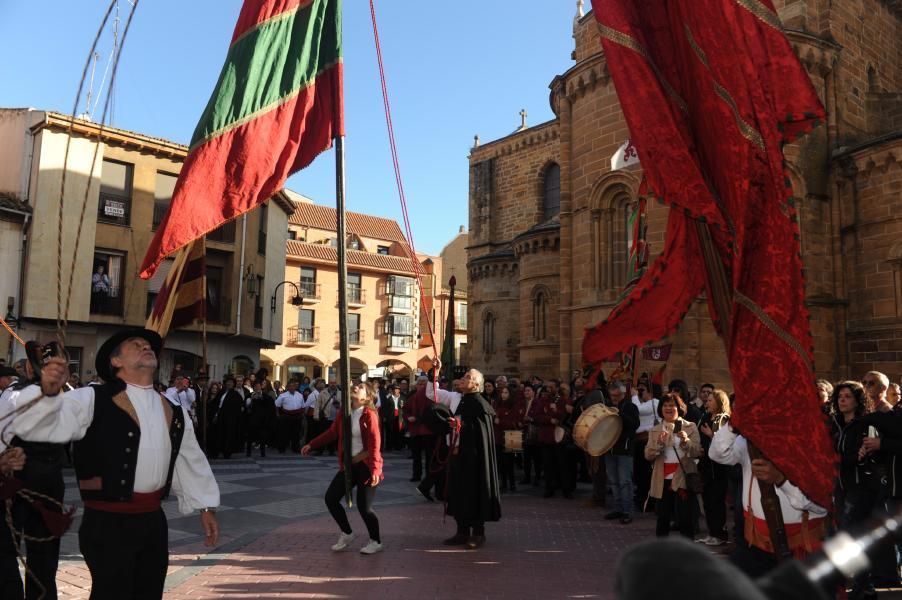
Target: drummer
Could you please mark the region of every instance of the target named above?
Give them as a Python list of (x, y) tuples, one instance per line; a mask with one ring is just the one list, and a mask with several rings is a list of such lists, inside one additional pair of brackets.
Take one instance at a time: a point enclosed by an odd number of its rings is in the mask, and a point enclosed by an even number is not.
[(521, 397), (517, 398), (512, 397), (510, 390), (505, 384), (504, 386), (496, 388), (499, 392), (499, 398), (496, 408), (496, 415), (494, 422), (496, 444), (500, 461), (500, 479), (502, 492), (516, 492), (516, 482), (514, 468), (514, 456), (515, 448), (504, 448), (507, 437), (506, 432), (510, 432), (515, 436), (519, 435), (520, 447), (518, 451), (522, 451), (523, 429), (523, 418), (525, 414), (525, 403)]

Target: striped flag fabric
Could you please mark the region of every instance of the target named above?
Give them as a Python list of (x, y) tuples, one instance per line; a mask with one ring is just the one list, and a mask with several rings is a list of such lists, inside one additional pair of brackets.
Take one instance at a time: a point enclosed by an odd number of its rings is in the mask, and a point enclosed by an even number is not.
[(196, 320), (206, 318), (206, 306), (205, 247), (204, 238), (199, 238), (178, 252), (163, 283), (160, 288), (150, 315), (144, 328), (157, 332), (164, 339), (169, 330), (192, 324)]
[(244, 0), (218, 82), (192, 136), (189, 151), (174, 190), (170, 208), (150, 244), (141, 267), (140, 277), (150, 279), (163, 259), (226, 222), (253, 209), (284, 187), (286, 177), (310, 164), (322, 152), (330, 148), (334, 137), (344, 135), (343, 109), (341, 24), (341, 0)]

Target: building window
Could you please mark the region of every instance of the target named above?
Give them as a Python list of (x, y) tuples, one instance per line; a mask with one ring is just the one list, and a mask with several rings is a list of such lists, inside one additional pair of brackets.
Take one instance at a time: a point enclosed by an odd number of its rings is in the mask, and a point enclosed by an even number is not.
[(99, 222), (128, 226), (130, 222), (130, 212), (132, 192), (133, 170), (133, 165), (125, 163), (103, 160), (101, 178), (101, 187), (99, 196), (98, 217)]
[(291, 240), (297, 240), (297, 232), (289, 229), (288, 234), (288, 239)]
[(545, 170), (543, 178), (543, 221), (547, 221), (560, 213), (560, 168), (556, 163), (552, 163)]
[(544, 291), (539, 291), (534, 294), (533, 301), (533, 339), (538, 341), (546, 339), (547, 329), (547, 298)]
[[(263, 325), (263, 307), (261, 302), (262, 294), (259, 293), (255, 294), (254, 319), (254, 329), (262, 329)], [(257, 275), (257, 289), (262, 291), (264, 283), (264, 277)]]
[(482, 331), (482, 341), (483, 353), (490, 354), (494, 353), (495, 347), (494, 334), (495, 336), (495, 316), (491, 311), (487, 311), (483, 316)]
[(235, 240), (235, 220), (231, 220), (210, 232), (206, 236), (206, 240), (209, 241), (232, 244)]
[(315, 311), (307, 309), (302, 309), (298, 311), (298, 327), (297, 340), (301, 342), (306, 342), (311, 343), (314, 341)]
[(468, 325), (467, 318), (467, 307), (466, 303), (460, 302), (455, 305), (456, 317), (456, 328), (460, 330), (466, 330)]
[(163, 172), (157, 172), (155, 182), (154, 204), (152, 222), (152, 230), (156, 230), (162, 222), (170, 206), (172, 197), (178, 176)]
[(214, 324), (226, 325), (230, 323), (230, 303), (223, 296), (223, 268), (220, 266), (212, 266), (208, 264), (206, 267), (206, 307), (207, 321)]
[(94, 255), (91, 285), (91, 291), (90, 314), (123, 316), (124, 301), (123, 303), (124, 291), (121, 286), (125, 264), (125, 254), (119, 252), (95, 251)]
[(377, 253), (381, 255), (389, 255), (391, 249), (387, 246), (382, 245), (378, 245), (377, 248)]
[(415, 278), (396, 276), (389, 276), (386, 281), (386, 291), (389, 301), (389, 307), (393, 309), (412, 311), (415, 292)]
[(317, 298), (318, 296), (316, 288), (316, 269), (311, 267), (301, 267), (300, 272), (300, 282), (299, 287), (300, 295), (304, 298)]
[(387, 337), (387, 346), (397, 348), (412, 348), (414, 336), (414, 317), (398, 315), (388, 315), (385, 321), (385, 333)]
[(348, 313), (348, 325), (349, 343), (354, 344), (361, 344), (363, 339), (362, 331), (360, 329), (361, 315), (358, 313)]
[(357, 273), (348, 273), (347, 278), (347, 300), (349, 304), (363, 304), (362, 279), (361, 275)]
[(258, 254), (265, 256), (266, 252), (267, 238), (267, 205), (263, 204), (260, 208), (259, 213), (258, 244)]
[(78, 374), (80, 379), (81, 373), (81, 369), (83, 349), (80, 347), (66, 346), (66, 351), (68, 355), (68, 366), (70, 374)]

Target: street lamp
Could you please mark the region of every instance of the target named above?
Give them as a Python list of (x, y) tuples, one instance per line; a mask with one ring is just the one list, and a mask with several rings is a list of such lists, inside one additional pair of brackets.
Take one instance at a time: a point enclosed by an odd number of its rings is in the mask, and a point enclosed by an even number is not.
[(295, 296), (291, 297), (290, 304), (293, 306), (299, 306), (303, 303), (303, 299), (300, 293), (298, 286), (294, 283), (290, 281), (283, 281), (278, 284), (274, 290), (271, 300), (271, 312), (275, 314), (277, 305), (276, 297), (279, 289), (282, 285), (287, 284), (291, 285), (295, 290)]

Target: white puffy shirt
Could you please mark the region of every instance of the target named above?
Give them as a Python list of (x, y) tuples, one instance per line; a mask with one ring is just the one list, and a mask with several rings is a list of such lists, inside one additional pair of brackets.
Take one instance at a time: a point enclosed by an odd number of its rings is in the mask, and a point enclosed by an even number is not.
[[(17, 416), (10, 430), (24, 440), (40, 442), (62, 443), (82, 439), (93, 420), (94, 398), (94, 386), (89, 386), (68, 391), (52, 397), (44, 397), (31, 408)], [(136, 465), (134, 491), (140, 493), (154, 492), (165, 486), (171, 452), (169, 428), (159, 394), (153, 388), (128, 384), (126, 391), (137, 415), (141, 432)], [(185, 430), (175, 465), (171, 490), (178, 497), (180, 513), (189, 514), (194, 510), (208, 507), (218, 507), (220, 500), (220, 492), (206, 457), (199, 447), (190, 418), (184, 418)], [(13, 407), (22, 406), (40, 395), (40, 386), (32, 385), (13, 394), (9, 401)]]
[(275, 406), (287, 410), (298, 410), (306, 407), (306, 402), (302, 393), (298, 392), (284, 392), (275, 400)]

